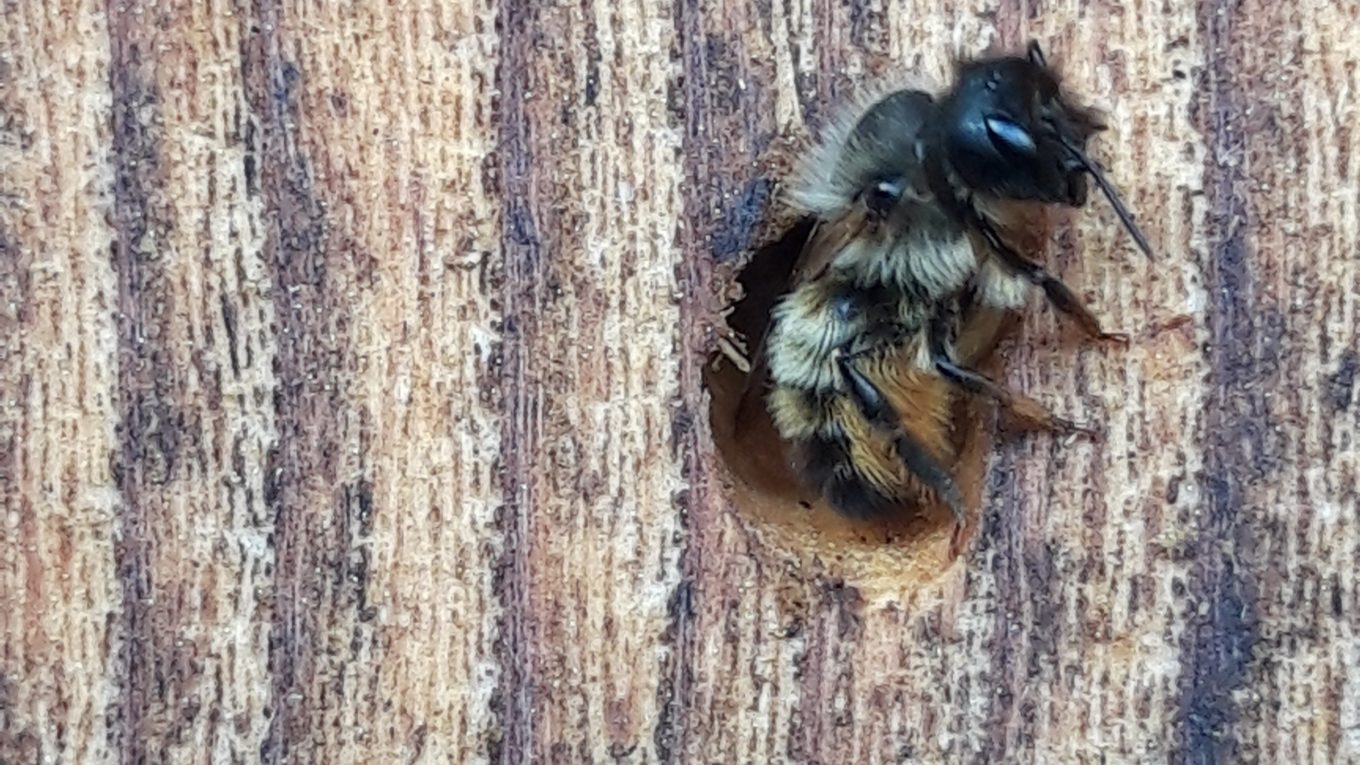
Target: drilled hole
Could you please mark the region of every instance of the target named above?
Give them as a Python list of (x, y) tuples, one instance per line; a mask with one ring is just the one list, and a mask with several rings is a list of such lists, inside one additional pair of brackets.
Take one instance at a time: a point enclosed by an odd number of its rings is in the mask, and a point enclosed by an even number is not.
[[(816, 559), (852, 582), (878, 579), (883, 586), (896, 589), (933, 578), (951, 565), (949, 550), (953, 523), (943, 508), (904, 508), (898, 516), (879, 519), (855, 519), (838, 513), (800, 480), (762, 402), (747, 408), (738, 422), (737, 412), (746, 383), (746, 375), (718, 351), (704, 368), (711, 401), (710, 420), (716, 448), (731, 477), (732, 499), (739, 513), (769, 533), (766, 537), (788, 551)], [(790, 272), (812, 228), (807, 220), (793, 225), (784, 236), (756, 251), (738, 277), (744, 294), (728, 317), (728, 325), (746, 339), (749, 352), (754, 355), (769, 318), (770, 310), (786, 288)], [(990, 433), (989, 409), (962, 399), (957, 408), (955, 440), (961, 456), (953, 468), (970, 510), (970, 536), (975, 528)]]

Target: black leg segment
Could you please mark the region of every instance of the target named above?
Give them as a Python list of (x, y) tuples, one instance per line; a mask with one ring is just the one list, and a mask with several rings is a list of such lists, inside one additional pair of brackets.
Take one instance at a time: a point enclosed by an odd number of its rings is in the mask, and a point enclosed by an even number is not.
[(926, 449), (900, 426), (889, 405), (875, 385), (856, 368), (851, 358), (843, 355), (837, 358), (838, 368), (847, 384), (848, 393), (866, 420), (893, 438), (894, 447), (899, 457), (912, 473), (917, 476), (948, 506), (956, 524), (963, 525), (965, 521), (963, 497), (952, 477)]

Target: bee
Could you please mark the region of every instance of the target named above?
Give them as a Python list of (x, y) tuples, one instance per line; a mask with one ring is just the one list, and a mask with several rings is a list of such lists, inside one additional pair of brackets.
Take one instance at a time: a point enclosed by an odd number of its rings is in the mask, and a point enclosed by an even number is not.
[(1036, 41), (1021, 55), (986, 55), (957, 63), (953, 85), (939, 96), (915, 88), (880, 91), (830, 127), (805, 158), (790, 184), (790, 201), (814, 225), (755, 351), (736, 415), (738, 428), (762, 403), (780, 436), (790, 447), (795, 471), (836, 510), (853, 517), (880, 517), (943, 504), (960, 530), (966, 521), (961, 492), (949, 470), (957, 456), (953, 437), (955, 405), (963, 396), (983, 396), (1026, 427), (1062, 433), (1092, 433), (1094, 429), (1057, 415), (1036, 400), (998, 384), (975, 368), (992, 350), (1005, 316), (1016, 316), (1034, 287), (1093, 338), (1128, 343), (1126, 335), (1108, 332), (1065, 284), (1024, 252), (1042, 248), (1045, 214), (1054, 206), (1081, 208), (1087, 203), (1089, 178), (1095, 181), (1140, 249), (1151, 258), (1150, 246), (1117, 193), (1085, 149), (1090, 138), (1105, 128), (1097, 113), (1066, 92)]

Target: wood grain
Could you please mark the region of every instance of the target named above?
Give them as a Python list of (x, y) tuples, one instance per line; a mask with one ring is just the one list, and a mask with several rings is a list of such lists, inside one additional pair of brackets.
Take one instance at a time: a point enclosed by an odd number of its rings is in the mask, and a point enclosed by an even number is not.
[[(0, 762), (763, 762), (1360, 763), (1360, 527), (1360, 342), (1360, 154), (1354, 153), (1360, 12), (1346, 3), (854, 0), (627, 0), (623, 3), (480, 0), (329, 3), (265, 0), (14, 3), (0, 14)], [(1099, 203), (1059, 230), (1050, 262), (1133, 347), (1092, 346), (1036, 299), (1024, 329), (1005, 346), (1006, 381), (1107, 430), (1094, 442), (1000, 437), (988, 451), (980, 530), (962, 560), (924, 580), (908, 546), (853, 539), (749, 513), (715, 444), (703, 371), (743, 262), (777, 230), (780, 168), (863, 78), (905, 69), (943, 80), (951, 58), (1035, 37), (1112, 120), (1098, 150), (1159, 250), (1145, 261)]]

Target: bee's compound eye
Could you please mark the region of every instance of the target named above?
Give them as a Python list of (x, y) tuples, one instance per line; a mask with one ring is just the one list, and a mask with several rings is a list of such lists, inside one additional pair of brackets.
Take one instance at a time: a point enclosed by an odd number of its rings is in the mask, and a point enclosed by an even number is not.
[(985, 122), (990, 139), (998, 148), (1009, 153), (1033, 156), (1037, 153), (1037, 146), (1031, 134), (1018, 124), (1005, 118), (997, 117), (986, 117)]
[(871, 211), (878, 214), (885, 214), (895, 206), (903, 194), (904, 185), (901, 179), (880, 180), (869, 189), (865, 199), (866, 204)]

